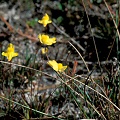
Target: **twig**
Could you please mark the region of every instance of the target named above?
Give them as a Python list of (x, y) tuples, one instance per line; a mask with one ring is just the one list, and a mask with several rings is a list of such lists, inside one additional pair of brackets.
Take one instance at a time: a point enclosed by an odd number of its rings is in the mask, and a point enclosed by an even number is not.
[(83, 47), (72, 38), (66, 33), (62, 30), (59, 28), (58, 27), (55, 23), (52, 22), (53, 26), (62, 34), (69, 38), (73, 43), (79, 47), (82, 51), (86, 51)]
[(92, 36), (95, 49), (95, 50), (97, 57), (98, 63), (101, 70), (101, 67), (99, 57), (97, 48), (94, 36), (92, 29), (92, 28), (88, 14), (85, 6), (84, 0), (82, 0), (83, 6), (85, 10), (88, 21), (90, 28)]
[(0, 16), (0, 19), (7, 25), (8, 29), (12, 32), (14, 32), (14, 28), (5, 20), (3, 16)]
[(10, 32), (19, 34), (20, 35), (29, 39), (33, 41), (34, 42), (38, 40), (38, 39), (27, 34), (23, 33), (20, 29), (18, 30), (17, 30), (10, 25), (9, 22), (6, 21), (3, 16), (0, 16), (0, 18), (7, 26), (10, 31)]
[(50, 77), (54, 78), (56, 78), (50, 75), (45, 72), (43, 72), (39, 70), (26, 66), (18, 64), (13, 63), (11, 62), (7, 62), (0, 60), (0, 63), (11, 65), (14, 65), (15, 66), (24, 68), (29, 69), (35, 71), (39, 73), (41, 73)]
[(33, 41), (37, 41), (38, 39), (29, 35), (24, 33), (19, 29), (17, 32), (18, 34), (29, 39)]
[(113, 16), (107, 3), (106, 0), (103, 0), (111, 16), (114, 24), (117, 31), (118, 36), (119, 38), (119, 42), (120, 40), (120, 34), (116, 23)]

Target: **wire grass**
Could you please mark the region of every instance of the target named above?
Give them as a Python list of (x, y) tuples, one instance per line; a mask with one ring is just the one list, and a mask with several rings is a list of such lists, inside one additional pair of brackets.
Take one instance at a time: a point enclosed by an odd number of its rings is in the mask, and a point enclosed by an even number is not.
[[(61, 96), (65, 99), (63, 103), (73, 103), (78, 109), (80, 113), (79, 115), (79, 119), (100, 119), (111, 120), (118, 119), (120, 111), (120, 105), (119, 107), (120, 101), (119, 102), (120, 94), (120, 81), (119, 60), (119, 55), (120, 51), (119, 48), (119, 44), (120, 36), (118, 28), (119, 19), (119, 6), (116, 11), (116, 23), (109, 9), (107, 2), (104, 0), (104, 2), (111, 16), (115, 26), (116, 30), (116, 41), (117, 57), (116, 66), (117, 71), (115, 72), (112, 71), (114, 66), (111, 66), (112, 70), (110, 71), (105, 70), (107, 74), (101, 79), (97, 78), (97, 79), (92, 78), (92, 74), (96, 67), (94, 67), (94, 70), (90, 71), (88, 66), (82, 55), (79, 51), (79, 48), (85, 51), (79, 44), (76, 48), (71, 42), (68, 42), (76, 52), (83, 62), (86, 68), (87, 72), (86, 78), (81, 75), (75, 75), (71, 76), (71, 71), (67, 70), (66, 73), (61, 73), (57, 72), (57, 77), (53, 77), (46, 72), (41, 71), (43, 70), (38, 70), (39, 66), (35, 63), (36, 56), (34, 54), (29, 56), (28, 53), (26, 56), (24, 65), (12, 63), (13, 62), (7, 62), (0, 60), (0, 71), (1, 76), (0, 80), (2, 92), (1, 92), (0, 96), (3, 105), (3, 109), (0, 109), (0, 119), (10, 115), (11, 118), (18, 119), (17, 116), (13, 116), (13, 112), (19, 115), (19, 119), (49, 119), (64, 120), (62, 119), (68, 120), (77, 119), (76, 116), (71, 116), (70, 114), (66, 115), (65, 113), (65, 109), (59, 110), (57, 114), (51, 114), (50, 109), (52, 108), (51, 101), (53, 97), (61, 98)], [(37, 73), (41, 77), (44, 75), (52, 79), (55, 79), (61, 83), (54, 87), (54, 91), (50, 95), (46, 97), (46, 91), (41, 96), (41, 100), (38, 100), (38, 93), (34, 96), (34, 90), (32, 87), (32, 82), (36, 76)], [(92, 28), (84, 1), (82, 1), (87, 17), (92, 36), (98, 62), (99, 66), (101, 70), (103, 69), (100, 62), (97, 47), (95, 42), (94, 33), (92, 32)], [(29, 91), (25, 85), (25, 76), (27, 76), (29, 85), (31, 85)], [(69, 39), (69, 36), (65, 33), (54, 23), (52, 24)], [(22, 90), (15, 89), (15, 81), (20, 86), (24, 86)], [(28, 91), (30, 94), (28, 98), (30, 102), (24, 97)], [(62, 108), (58, 100), (56, 107)], [(77, 45), (78, 43), (74, 42), (74, 38), (70, 40)], [(35, 91), (41, 90), (38, 85), (38, 87)], [(26, 48), (26, 54), (30, 51)], [(13, 68), (14, 66), (18, 67), (14, 70)], [(119, 5), (119, 0), (117, 0), (117, 4)], [(19, 96), (17, 99), (14, 97)], [(43, 90), (48, 90), (46, 89), (43, 88)]]

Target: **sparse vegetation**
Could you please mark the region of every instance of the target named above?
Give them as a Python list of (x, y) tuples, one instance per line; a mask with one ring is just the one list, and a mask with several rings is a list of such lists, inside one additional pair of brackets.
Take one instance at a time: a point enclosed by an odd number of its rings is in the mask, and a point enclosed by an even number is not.
[(22, 0), (20, 1), (12, 0), (8, 2), (2, 0), (0, 6), (0, 52), (1, 50), (0, 59), (0, 119), (7, 120), (36, 120), (72, 120), (89, 119), (112, 120), (120, 120), (120, 50), (119, 46), (120, 42), (120, 35), (119, 31), (120, 27), (120, 12), (119, 14), (120, 6), (119, 0), (108, 1), (104, 0), (90, 0), (86, 1), (82, 0), (60, 0), (53, 1), (51, 0), (42, 1), (36, 0)]

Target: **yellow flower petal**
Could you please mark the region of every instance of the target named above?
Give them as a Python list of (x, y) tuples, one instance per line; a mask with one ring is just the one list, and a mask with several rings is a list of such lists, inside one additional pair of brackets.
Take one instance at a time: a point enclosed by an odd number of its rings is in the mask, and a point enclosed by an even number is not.
[(49, 15), (48, 17), (47, 13), (43, 16), (43, 20), (49, 20)]
[(49, 42), (53, 43), (51, 44), (56, 43), (56, 38), (54, 36), (53, 38), (49, 38)]
[(4, 52), (2, 52), (3, 57), (4, 56), (6, 56), (8, 55)]
[(13, 53), (7, 53), (7, 57), (8, 61), (11, 61), (12, 57), (13, 57)]
[(48, 52), (48, 48), (42, 48), (41, 50), (42, 54), (46, 54)]
[(49, 65), (56, 71), (58, 71), (58, 63), (54, 60), (49, 60), (48, 62), (48, 66)]
[(15, 52), (11, 55), (14, 57), (18, 56), (18, 53), (15, 53)]
[(62, 63), (58, 63), (58, 68), (59, 72), (63, 72), (67, 67), (68, 66), (63, 66)]

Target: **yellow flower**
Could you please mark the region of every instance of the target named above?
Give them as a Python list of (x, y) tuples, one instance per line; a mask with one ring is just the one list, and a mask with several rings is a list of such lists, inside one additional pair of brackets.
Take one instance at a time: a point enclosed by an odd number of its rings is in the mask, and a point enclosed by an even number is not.
[(45, 14), (42, 19), (42, 20), (37, 21), (42, 24), (43, 24), (44, 27), (48, 26), (46, 25), (53, 22), (50, 20), (48, 15), (46, 14)]
[(50, 39), (48, 35), (41, 34), (43, 35), (39, 34), (38, 37), (41, 43), (45, 45), (53, 45), (51, 44), (56, 43), (56, 38), (55, 37), (51, 38)]
[(48, 52), (48, 48), (42, 48), (41, 50), (42, 54), (46, 54)]
[(2, 55), (6, 57), (7, 57), (8, 61), (11, 61), (12, 58), (18, 56), (18, 53), (14, 52), (14, 45), (10, 43), (6, 51), (7, 52), (2, 52)]
[(54, 69), (54, 70), (58, 72), (59, 70), (59, 72), (63, 72), (67, 67), (68, 66), (63, 66), (63, 64), (62, 63), (58, 63), (54, 60), (50, 60), (46, 63)]

